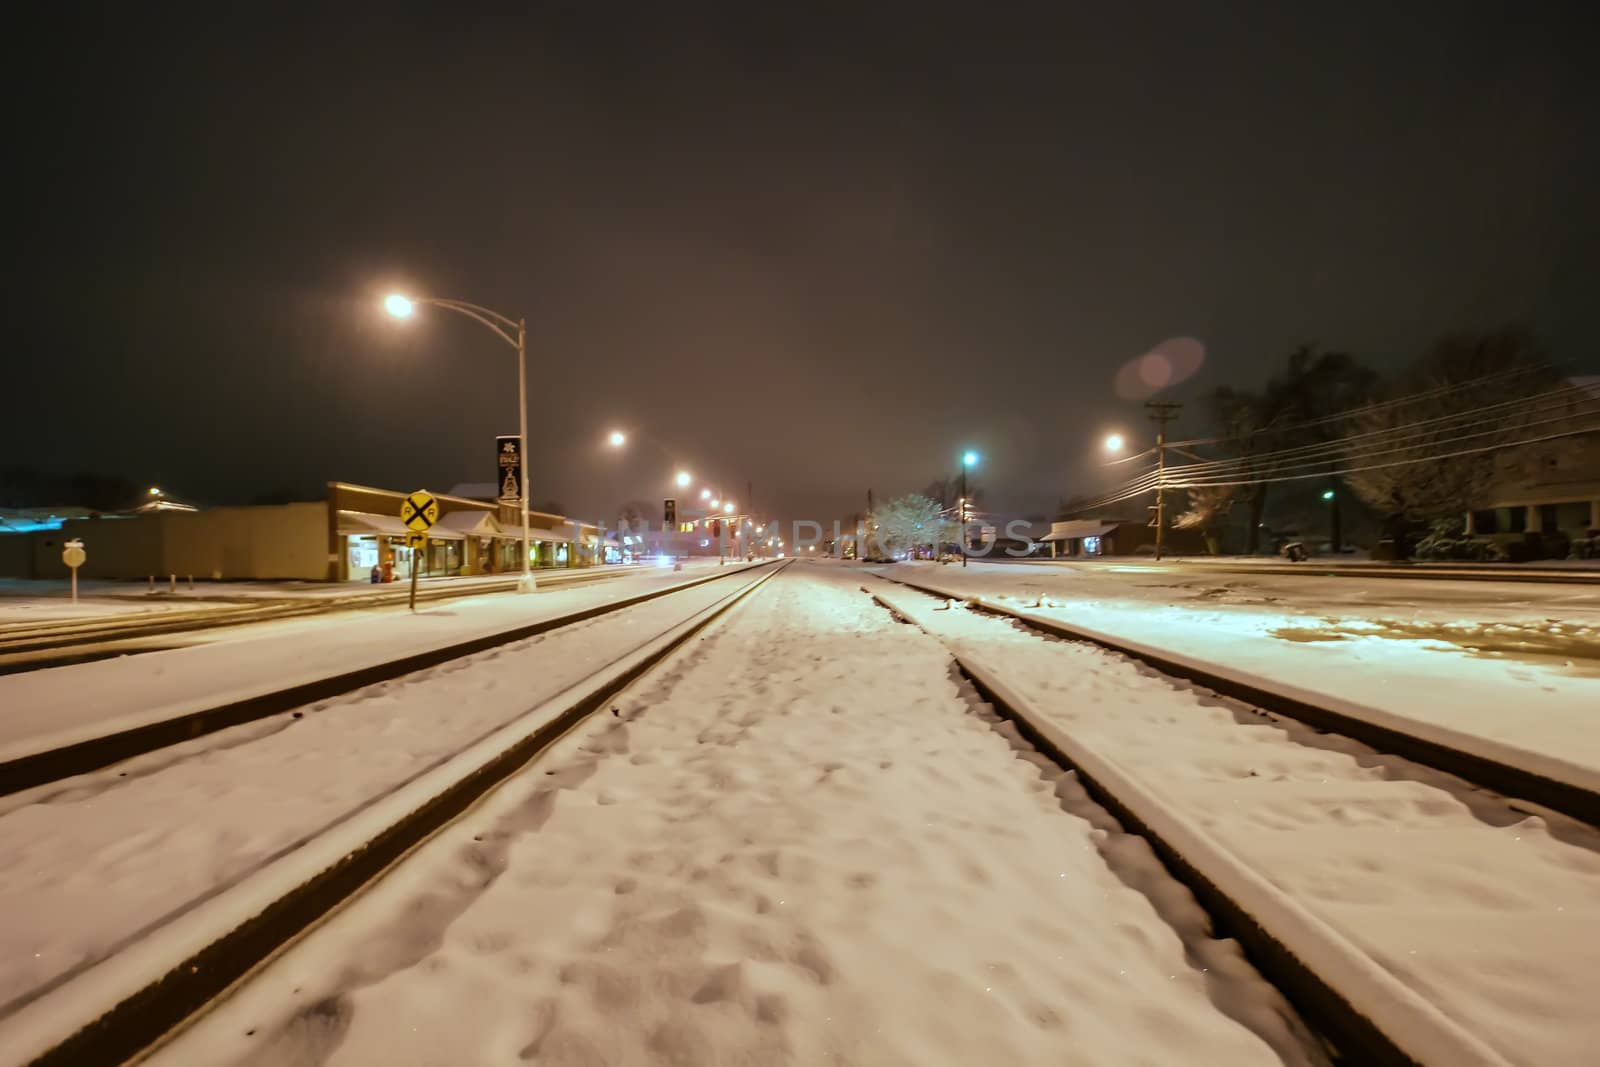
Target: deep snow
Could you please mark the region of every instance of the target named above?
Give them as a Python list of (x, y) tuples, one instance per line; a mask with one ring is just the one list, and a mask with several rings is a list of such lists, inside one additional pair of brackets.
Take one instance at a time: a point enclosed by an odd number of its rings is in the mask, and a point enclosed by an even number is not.
[(54, 785), (0, 799), (0, 1012), (158, 927), (166, 918), (231, 885), (550, 696), (764, 572), (704, 585), (312, 706), (209, 736)]
[(1418, 721), (1429, 722), (1591, 768), (1600, 763), (1600, 589), (1424, 580), (1172, 574), (1138, 569), (1086, 568), (974, 563), (971, 567), (899, 564), (885, 570), (962, 594), (1011, 597), (1015, 606), (1033, 606), (1043, 594), (1051, 603), (1032, 610), (1120, 637), (1171, 650)]
[(895, 622), (858, 592), (797, 567), (777, 578), (586, 729), (578, 732), (244, 986), (241, 992), (157, 1054), (155, 1064), (443, 1063), (860, 1065), (1312, 1062), (1280, 997), (1247, 966), (1232, 945), (1207, 938), (1204, 916), (1137, 840), (1119, 833), (1068, 777), (1018, 754), (929, 638)]
[[(1600, 1018), (1593, 1010), (1593, 976), (1600, 971), (1600, 832), (1559, 816), (1542, 817), (1452, 778), (1338, 737), (1254, 712), (1094, 646), (1046, 638), (1003, 619), (965, 610), (884, 582), (875, 582), (888, 602), (1003, 675), (1007, 684), (1081, 743), (1113, 763), (1371, 956), (1389, 972), (1512, 1062), (1534, 1065), (1586, 1064), (1600, 1040)], [(836, 580), (850, 581), (852, 571), (834, 568)]]

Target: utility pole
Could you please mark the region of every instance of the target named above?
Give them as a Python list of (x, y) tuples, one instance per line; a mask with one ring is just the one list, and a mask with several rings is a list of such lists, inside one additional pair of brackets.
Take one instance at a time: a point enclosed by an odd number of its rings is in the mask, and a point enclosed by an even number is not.
[(967, 532), (966, 524), (967, 508), (967, 464), (963, 461), (960, 471), (960, 491), (958, 509), (959, 535), (961, 554), (961, 564), (964, 569), (967, 565), (967, 546), (966, 542)]
[(1147, 401), (1145, 405), (1151, 421), (1158, 423), (1156, 444), (1158, 463), (1156, 490), (1157, 496), (1155, 523), (1155, 560), (1161, 560), (1163, 548), (1165, 519), (1164, 504), (1166, 433), (1167, 424), (1175, 419), (1181, 409), (1181, 403), (1168, 401)]

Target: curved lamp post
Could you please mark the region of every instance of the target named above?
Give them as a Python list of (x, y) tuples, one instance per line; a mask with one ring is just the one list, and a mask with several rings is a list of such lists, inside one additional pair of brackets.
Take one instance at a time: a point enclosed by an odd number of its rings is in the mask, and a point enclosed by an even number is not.
[(419, 304), (445, 308), (472, 318), (489, 329), (498, 337), (516, 350), (518, 359), (520, 432), (522, 546), (522, 571), (518, 591), (531, 592), (536, 589), (536, 581), (531, 567), (530, 546), (529, 452), (528, 448), (525, 319), (512, 320), (507, 316), (490, 309), (463, 301), (441, 298), (412, 298), (394, 292), (384, 299), (384, 308), (390, 315), (400, 319), (410, 318)]

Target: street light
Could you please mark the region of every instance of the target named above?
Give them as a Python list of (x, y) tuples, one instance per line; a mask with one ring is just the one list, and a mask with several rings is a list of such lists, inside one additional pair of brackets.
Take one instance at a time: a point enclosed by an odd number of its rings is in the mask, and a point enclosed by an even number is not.
[(691, 474), (686, 471), (679, 471), (676, 476), (676, 483), (679, 488), (685, 488), (689, 486), (692, 480)]
[(963, 454), (960, 478), (959, 537), (963, 569), (967, 566), (967, 520), (968, 512), (967, 469), (978, 464), (979, 456), (975, 451), (968, 450)]
[(710, 500), (712, 496), (712, 491), (708, 488), (703, 488), (700, 495), (702, 500)]
[(733, 502), (728, 502), (723, 505), (723, 509), (726, 514), (731, 514), (734, 510), (735, 506)]
[(531, 592), (537, 588), (531, 565), (529, 477), (530, 454), (528, 448), (527, 415), (526, 344), (525, 319), (512, 320), (507, 316), (486, 307), (452, 299), (438, 298), (410, 298), (398, 293), (390, 293), (384, 300), (384, 308), (392, 317), (405, 320), (413, 315), (418, 304), (425, 304), (450, 310), (474, 319), (516, 350), (518, 359), (520, 432), (519, 437), (519, 455), (521, 470), (522, 568), (519, 591)]
[(1331, 489), (1327, 489), (1320, 495), (1324, 501), (1332, 501), (1335, 497), (1335, 492)]
[(627, 439), (625, 434), (619, 430), (614, 430), (608, 435), (608, 440), (611, 447), (619, 448), (625, 445)]
[(1107, 436), (1104, 441), (1104, 448), (1107, 453), (1120, 453), (1123, 449), (1125, 445), (1125, 439), (1123, 435), (1119, 433), (1112, 433)]

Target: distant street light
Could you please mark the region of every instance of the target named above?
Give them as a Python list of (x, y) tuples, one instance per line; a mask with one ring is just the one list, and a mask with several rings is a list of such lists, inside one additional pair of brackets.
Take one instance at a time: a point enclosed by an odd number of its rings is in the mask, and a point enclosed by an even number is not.
[(150, 487), (148, 490), (148, 495), (154, 497), (161, 495), (161, 490), (157, 487)]
[(407, 319), (413, 315), (418, 304), (426, 304), (451, 310), (476, 320), (516, 350), (518, 359), (520, 431), (519, 436), (519, 453), (521, 472), (522, 572), (519, 584), (519, 591), (532, 593), (536, 588), (536, 581), (531, 568), (529, 476), (530, 455), (528, 448), (527, 415), (526, 344), (525, 319), (512, 320), (507, 316), (488, 308), (462, 301), (440, 298), (410, 298), (393, 292), (384, 299), (385, 310), (396, 319)]
[(967, 529), (968, 515), (967, 470), (978, 463), (979, 457), (975, 451), (968, 450), (963, 455), (960, 475), (959, 538), (963, 568), (967, 567)]
[(713, 498), (710, 501), (710, 508), (715, 509), (719, 507), (721, 503), (719, 499)]
[(725, 513), (730, 514), (734, 511), (735, 506), (733, 502), (728, 502), (723, 505), (723, 509)]
[(702, 500), (709, 500), (712, 496), (711, 490), (708, 488), (703, 488), (700, 495)]
[(1104, 443), (1104, 449), (1109, 453), (1118, 453), (1122, 451), (1125, 445), (1125, 440), (1122, 434), (1118, 433), (1112, 433), (1105, 438)]
[(686, 471), (679, 471), (676, 476), (676, 483), (678, 487), (685, 488), (689, 486), (692, 480), (691, 474)]
[(1335, 499), (1335, 494), (1334, 490), (1330, 489), (1325, 491), (1321, 494), (1323, 501), (1331, 501)]
[(609, 434), (608, 441), (611, 446), (620, 448), (625, 444), (627, 439), (625, 434), (619, 430), (614, 430)]

